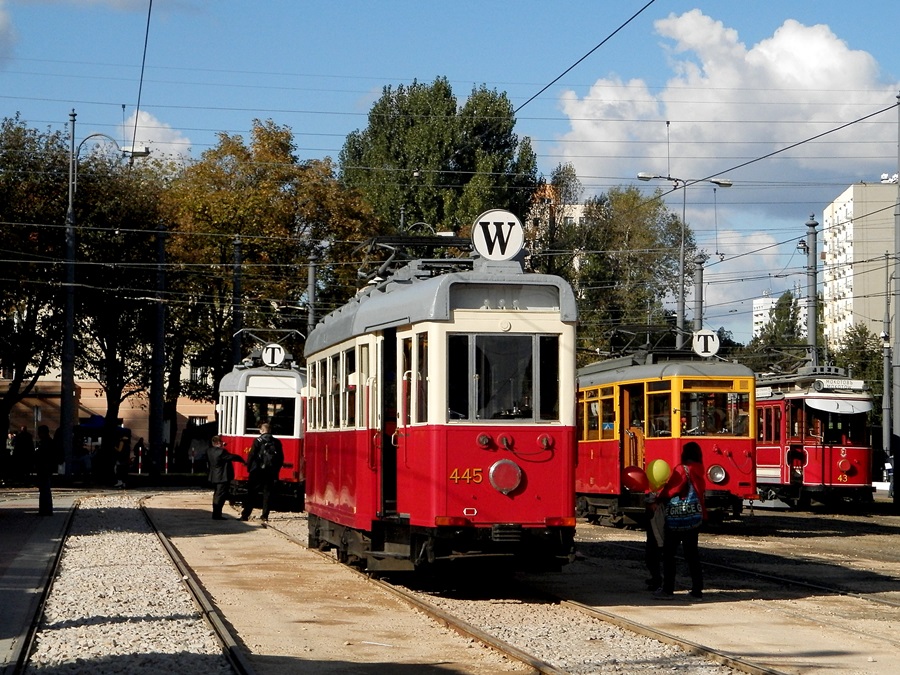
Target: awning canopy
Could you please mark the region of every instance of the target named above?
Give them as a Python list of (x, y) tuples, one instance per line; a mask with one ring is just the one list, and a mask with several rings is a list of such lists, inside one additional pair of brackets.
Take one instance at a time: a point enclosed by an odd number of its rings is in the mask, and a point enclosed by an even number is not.
[(873, 408), (872, 401), (829, 398), (808, 398), (804, 400), (808, 406), (821, 411), (850, 414), (870, 412)]

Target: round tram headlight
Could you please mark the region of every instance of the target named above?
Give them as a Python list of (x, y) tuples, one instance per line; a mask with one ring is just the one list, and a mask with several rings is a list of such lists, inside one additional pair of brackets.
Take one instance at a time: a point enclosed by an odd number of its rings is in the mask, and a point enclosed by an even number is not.
[(521, 484), (522, 472), (519, 466), (511, 460), (507, 459), (501, 459), (494, 463), (489, 470), (489, 479), (492, 486), (498, 491), (505, 495), (509, 494)]
[(710, 481), (716, 484), (724, 483), (727, 477), (727, 473), (721, 465), (716, 464), (711, 466), (710, 466), (707, 472), (707, 476)]

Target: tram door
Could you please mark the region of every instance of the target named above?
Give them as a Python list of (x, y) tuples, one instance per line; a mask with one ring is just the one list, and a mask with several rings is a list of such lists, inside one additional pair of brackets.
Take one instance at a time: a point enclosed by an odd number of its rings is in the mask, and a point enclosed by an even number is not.
[(645, 423), (644, 384), (633, 384), (620, 387), (620, 398), (619, 405), (622, 428), (619, 435), (620, 441), (619, 471), (628, 466), (643, 466), (644, 453)]
[(397, 371), (397, 346), (396, 329), (390, 328), (384, 331), (381, 345), (379, 369), (381, 375), (378, 380), (381, 390), (379, 398), (381, 407), (381, 459), (380, 463), (381, 515), (386, 516), (396, 514), (397, 508), (397, 455), (398, 411), (397, 407), (400, 381), (400, 375)]

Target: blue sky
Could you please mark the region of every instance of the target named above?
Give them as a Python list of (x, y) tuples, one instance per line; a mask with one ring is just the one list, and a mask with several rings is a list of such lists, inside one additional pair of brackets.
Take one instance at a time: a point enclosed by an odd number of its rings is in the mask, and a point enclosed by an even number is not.
[[(723, 175), (735, 183), (727, 189), (697, 183), (685, 195), (687, 217), (701, 247), (713, 256), (706, 270), (706, 328), (726, 327), (741, 341), (749, 338), (751, 301), (766, 291), (778, 294), (805, 280), (803, 261), (794, 251), (811, 212), (821, 222), (823, 209), (851, 183), (897, 172), (897, 111), (893, 109), (763, 161), (751, 161), (895, 105), (900, 85), (900, 2), (872, 0), (853, 9), (845, 2), (807, 0), (691, 2), (658, 0), (518, 114), (517, 133), (531, 137), (544, 175), (561, 162), (573, 162), (588, 195), (621, 185), (638, 185), (650, 194), (655, 185), (634, 180), (638, 171), (689, 179)], [(451, 2), (282, 0), (156, 0), (152, 3), (143, 80), (141, 69), (150, 0), (0, 0), (0, 111), (38, 128), (66, 129), (70, 110), (77, 110), (76, 140), (101, 131), (131, 146), (140, 94), (136, 145), (195, 157), (215, 143), (217, 132), (245, 135), (256, 117), (292, 127), (300, 158), (336, 157), (347, 134), (366, 125), (366, 114), (384, 86), (447, 76), (460, 100), (481, 83), (506, 92), (518, 108), (645, 6), (648, 0), (533, 2), (455, 0)], [(670, 207), (682, 209), (681, 192), (671, 196)]]

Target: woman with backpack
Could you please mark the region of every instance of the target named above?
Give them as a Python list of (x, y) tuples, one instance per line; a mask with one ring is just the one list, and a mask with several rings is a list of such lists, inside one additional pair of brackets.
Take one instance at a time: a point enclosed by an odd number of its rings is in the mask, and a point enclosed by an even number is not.
[(248, 454), (246, 462), (248, 471), (247, 492), (241, 513), (240, 520), (247, 521), (261, 494), (262, 501), (260, 520), (265, 523), (268, 519), (270, 508), (270, 498), (281, 467), (284, 462), (284, 457), (281, 442), (270, 433), (270, 425), (266, 422), (260, 424), (260, 435), (254, 441)]
[(658, 598), (671, 599), (674, 593), (676, 566), (676, 553), (680, 543), (683, 548), (683, 552), (692, 580), (691, 596), (696, 599), (703, 599), (703, 578), (698, 545), (700, 526), (706, 518), (704, 499), (706, 488), (705, 473), (701, 448), (696, 442), (688, 442), (683, 446), (680, 464), (674, 468), (670, 477), (659, 493), (659, 501), (666, 505), (666, 521), (663, 551), (663, 586), (654, 593)]

